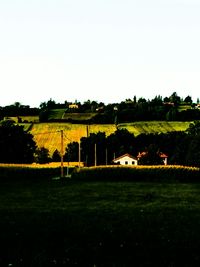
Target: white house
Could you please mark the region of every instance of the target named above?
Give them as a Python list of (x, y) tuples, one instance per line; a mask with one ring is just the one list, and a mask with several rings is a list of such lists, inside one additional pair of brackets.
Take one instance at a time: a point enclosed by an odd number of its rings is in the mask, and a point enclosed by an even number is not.
[(124, 165), (137, 165), (138, 163), (137, 159), (131, 155), (127, 153), (128, 154), (125, 154), (119, 157), (114, 159), (113, 161), (115, 164)]

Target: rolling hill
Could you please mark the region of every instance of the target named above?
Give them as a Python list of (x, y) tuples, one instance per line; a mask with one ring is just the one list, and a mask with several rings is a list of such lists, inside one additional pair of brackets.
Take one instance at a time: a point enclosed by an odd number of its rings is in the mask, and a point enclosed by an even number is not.
[[(78, 142), (81, 137), (87, 137), (88, 134), (93, 133), (101, 132), (105, 132), (107, 136), (114, 132), (116, 130), (116, 126), (113, 124), (95, 124), (89, 125), (83, 124), (61, 123), (35, 123), (31, 129), (30, 133), (34, 135), (34, 139), (39, 147), (46, 147), (49, 151), (51, 156), (57, 148), (60, 152), (61, 142), (61, 130), (63, 130), (64, 136), (64, 147), (66, 147), (68, 143), (75, 141)], [(126, 129), (132, 133), (136, 136), (143, 133), (145, 134), (152, 133), (165, 133), (175, 131), (185, 131), (189, 126), (190, 122), (178, 122), (172, 121), (174, 122), (158, 121), (147, 121), (145, 122), (139, 122), (119, 124), (117, 129)]]

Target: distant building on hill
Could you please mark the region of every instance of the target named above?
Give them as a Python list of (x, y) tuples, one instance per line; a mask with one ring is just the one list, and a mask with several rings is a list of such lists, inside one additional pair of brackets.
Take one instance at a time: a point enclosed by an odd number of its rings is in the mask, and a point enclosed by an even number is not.
[(79, 105), (75, 103), (73, 104), (69, 104), (68, 107), (70, 109), (79, 109)]

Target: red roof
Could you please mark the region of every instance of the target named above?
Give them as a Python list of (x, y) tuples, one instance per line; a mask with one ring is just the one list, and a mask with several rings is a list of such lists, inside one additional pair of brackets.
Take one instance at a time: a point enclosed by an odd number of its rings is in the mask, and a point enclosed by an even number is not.
[[(162, 158), (168, 158), (168, 155), (165, 154), (161, 152), (158, 152), (158, 155)], [(146, 152), (139, 152), (137, 158), (140, 158), (146, 155), (148, 153)]]

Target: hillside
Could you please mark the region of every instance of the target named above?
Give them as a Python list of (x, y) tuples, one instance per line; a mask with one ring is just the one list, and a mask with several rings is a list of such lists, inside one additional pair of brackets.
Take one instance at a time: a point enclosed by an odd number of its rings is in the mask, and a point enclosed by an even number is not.
[[(60, 151), (61, 143), (61, 136), (60, 131), (63, 130), (64, 134), (64, 146), (66, 147), (68, 143), (75, 141), (79, 141), (81, 137), (87, 137), (87, 134), (101, 132), (105, 132), (107, 136), (114, 132), (116, 130), (116, 126), (113, 124), (96, 124), (90, 125), (82, 124), (60, 123), (38, 123), (33, 125), (31, 132), (34, 137), (34, 139), (39, 147), (45, 147), (49, 149), (50, 155), (57, 149)], [(147, 134), (150, 133), (163, 133), (175, 131), (185, 131), (189, 126), (190, 122), (177, 122), (155, 121), (150, 121), (146, 122), (140, 122), (121, 124), (117, 125), (119, 129), (126, 129), (132, 133), (136, 136), (143, 133)]]

